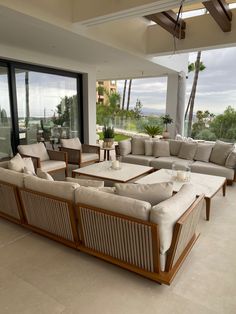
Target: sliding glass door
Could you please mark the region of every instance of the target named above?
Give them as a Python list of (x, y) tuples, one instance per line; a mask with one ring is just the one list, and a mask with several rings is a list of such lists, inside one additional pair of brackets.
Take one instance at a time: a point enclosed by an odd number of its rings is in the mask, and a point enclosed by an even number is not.
[(12, 123), (10, 106), (9, 95), (8, 72), (8, 68), (0, 65), (0, 160), (3, 160), (12, 156), (12, 148), (11, 144), (12, 132)]
[(78, 97), (77, 78), (35, 71), (26, 69), (16, 68), (15, 71), (16, 91), (19, 133), (19, 139), (21, 144), (29, 144), (44, 141), (59, 142), (61, 138), (66, 138), (81, 137), (81, 128), (79, 124), (81, 120), (78, 102)]

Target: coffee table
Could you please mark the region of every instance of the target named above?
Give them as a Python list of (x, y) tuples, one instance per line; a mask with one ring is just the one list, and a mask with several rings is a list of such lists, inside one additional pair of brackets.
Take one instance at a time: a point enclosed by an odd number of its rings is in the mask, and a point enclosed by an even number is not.
[(167, 169), (161, 169), (134, 182), (139, 183), (147, 184), (164, 182), (169, 181), (173, 181), (173, 188), (174, 192), (178, 192), (183, 185), (188, 183), (193, 184), (196, 190), (196, 195), (198, 196), (205, 193), (206, 209), (206, 221), (207, 219), (209, 222), (210, 216), (211, 204), (211, 200), (217, 192), (222, 188), (224, 197), (226, 193), (226, 185), (227, 181), (226, 178), (218, 176), (208, 175), (196, 173), (191, 173), (190, 180), (186, 182), (174, 180), (172, 177), (172, 171)]
[(145, 174), (147, 174), (153, 171), (155, 169), (152, 167), (144, 166), (140, 165), (136, 165), (127, 163), (120, 163), (121, 167), (117, 170), (111, 168), (112, 162), (110, 161), (103, 161), (105, 162), (96, 163), (88, 166), (73, 170), (72, 173), (72, 177), (76, 177), (76, 175), (80, 175), (87, 176), (104, 180), (108, 180), (110, 181), (123, 183), (128, 182), (137, 178)]

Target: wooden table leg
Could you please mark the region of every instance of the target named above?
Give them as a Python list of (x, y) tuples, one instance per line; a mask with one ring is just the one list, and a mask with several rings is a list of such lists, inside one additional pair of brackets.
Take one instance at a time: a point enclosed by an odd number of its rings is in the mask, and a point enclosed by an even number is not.
[(206, 204), (206, 220), (209, 221), (210, 219), (210, 214), (211, 200), (210, 198), (205, 198)]
[(108, 149), (107, 154), (107, 160), (110, 160), (110, 151)]
[(72, 178), (75, 178), (75, 174), (76, 175), (74, 171), (72, 171)]
[(226, 190), (227, 182), (226, 180), (222, 188), (223, 194), (224, 198), (226, 194)]
[(104, 149), (104, 162), (106, 159), (106, 149)]

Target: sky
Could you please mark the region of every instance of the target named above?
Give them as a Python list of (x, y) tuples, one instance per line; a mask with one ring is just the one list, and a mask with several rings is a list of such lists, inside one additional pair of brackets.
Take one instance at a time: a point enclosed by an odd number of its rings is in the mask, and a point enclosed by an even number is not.
[[(203, 50), (201, 60), (207, 68), (199, 74), (199, 77), (195, 102), (195, 111), (200, 110), (208, 110), (216, 114), (222, 113), (226, 107), (230, 105), (236, 109), (236, 48), (226, 48), (214, 50), (204, 51)], [(165, 78), (154, 78), (134, 80), (132, 84), (131, 105), (135, 104), (137, 99), (139, 99), (143, 105), (143, 108), (154, 109), (164, 109), (165, 107), (167, 82), (166, 76)], [(187, 81), (186, 80), (187, 85), (186, 104), (191, 90), (193, 79), (193, 73), (189, 73)], [(124, 84), (123, 81), (118, 81), (118, 90), (122, 96)], [(189, 53), (189, 62), (195, 62), (196, 58), (196, 53)]]

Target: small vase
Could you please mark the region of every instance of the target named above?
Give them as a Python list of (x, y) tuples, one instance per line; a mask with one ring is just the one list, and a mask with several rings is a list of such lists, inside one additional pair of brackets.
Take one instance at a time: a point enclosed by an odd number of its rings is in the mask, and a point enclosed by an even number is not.
[(168, 131), (164, 131), (162, 135), (163, 137), (163, 139), (169, 139), (170, 137), (170, 133)]
[(103, 144), (104, 148), (111, 148), (114, 142), (114, 139), (112, 138), (104, 138), (104, 146)]

